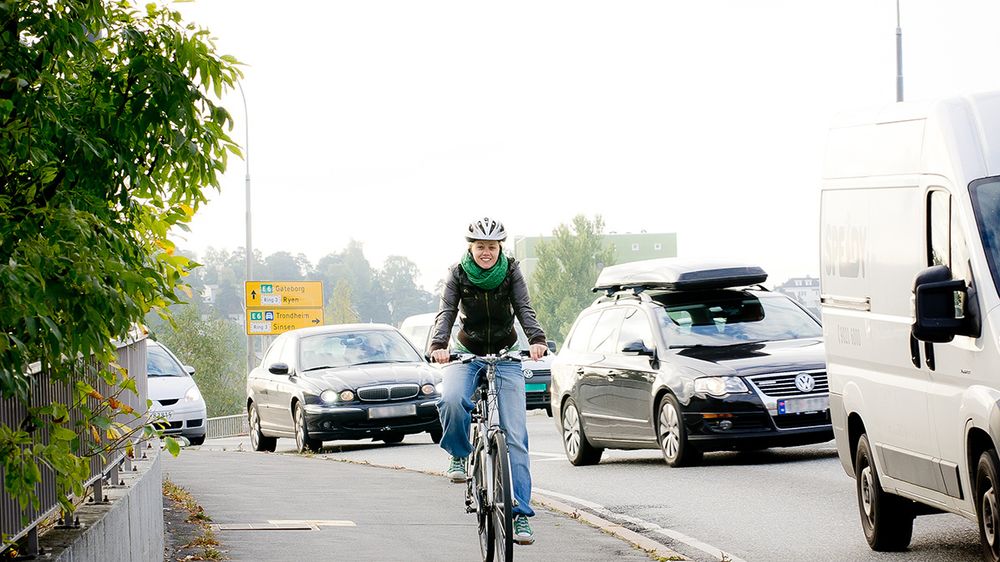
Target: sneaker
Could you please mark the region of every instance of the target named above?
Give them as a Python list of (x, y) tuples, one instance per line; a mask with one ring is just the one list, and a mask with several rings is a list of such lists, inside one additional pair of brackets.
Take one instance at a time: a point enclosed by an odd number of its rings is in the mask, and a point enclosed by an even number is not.
[(515, 515), (513, 523), (514, 534), (513, 538), (514, 542), (520, 545), (528, 545), (533, 544), (534, 540), (533, 533), (528, 520), (528, 517), (524, 515)]
[(467, 483), (467, 475), (465, 465), (466, 458), (452, 457), (450, 463), (446, 476), (454, 483)]

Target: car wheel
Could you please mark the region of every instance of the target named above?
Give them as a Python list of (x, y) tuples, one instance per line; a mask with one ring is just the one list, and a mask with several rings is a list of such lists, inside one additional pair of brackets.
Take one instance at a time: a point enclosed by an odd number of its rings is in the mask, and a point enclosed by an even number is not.
[(883, 491), (881, 486), (867, 435), (862, 435), (858, 443), (856, 451), (855, 473), (857, 497), (863, 530), (870, 548), (876, 551), (904, 551), (910, 542), (915, 514), (912, 501)]
[(401, 443), (404, 439), (404, 434), (389, 434), (382, 437), (381, 440), (387, 444), (392, 444)]
[(978, 462), (975, 480), (975, 493), (976, 509), (981, 543), (983, 550), (983, 560), (994, 561), (1000, 560), (1000, 511), (998, 505), (997, 497), (1000, 492), (997, 470), (998, 466), (997, 455), (995, 451), (991, 449), (982, 453)]
[(564, 449), (568, 459), (574, 466), (580, 466), (596, 464), (600, 462), (604, 449), (592, 446), (586, 436), (580, 414), (573, 400), (569, 398), (564, 406), (562, 416), (562, 428)]
[(277, 438), (265, 436), (262, 432), (260, 422), (259, 413), (256, 404), (251, 403), (248, 409), (249, 425), (249, 430), (251, 447), (254, 451), (267, 452), (274, 452), (276, 448)]
[(309, 437), (309, 435), (304, 414), (304, 410), (301, 403), (296, 403), (294, 412), (295, 428), (295, 436), (296, 448), (299, 453), (312, 452), (319, 451), (322, 447), (322, 441)]
[(194, 446), (198, 446), (203, 444), (206, 438), (204, 435), (200, 436), (192, 437), (188, 438), (190, 445)]
[(660, 404), (656, 427), (656, 433), (660, 448), (666, 462), (672, 467), (690, 466), (699, 462), (702, 457), (702, 452), (689, 443), (683, 421), (682, 411), (675, 397), (668, 393), (663, 398)]
[(429, 431), (430, 436), (434, 444), (439, 444), (443, 436), (443, 430), (439, 424), (436, 428)]

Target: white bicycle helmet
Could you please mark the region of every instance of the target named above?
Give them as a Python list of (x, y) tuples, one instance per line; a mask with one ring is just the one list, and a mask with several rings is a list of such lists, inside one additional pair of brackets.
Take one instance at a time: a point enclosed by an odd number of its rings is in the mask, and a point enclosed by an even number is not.
[(466, 235), (467, 242), (473, 242), (478, 240), (503, 242), (506, 239), (507, 235), (504, 225), (500, 222), (489, 218), (488, 216), (469, 224)]

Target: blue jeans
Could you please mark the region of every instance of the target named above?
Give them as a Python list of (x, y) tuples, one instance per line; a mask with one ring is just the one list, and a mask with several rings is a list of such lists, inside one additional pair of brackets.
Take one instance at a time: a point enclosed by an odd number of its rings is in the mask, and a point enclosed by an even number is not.
[[(534, 512), (530, 506), (531, 484), (528, 450), (528, 437), (526, 425), (525, 383), (520, 364), (508, 361), (497, 363), (497, 387), (499, 391), (499, 422), (506, 435), (511, 467), (513, 495), (518, 504), (512, 513), (533, 516)], [(463, 458), (468, 457), (472, 451), (470, 440), (471, 412), (475, 406), (470, 399), (476, 388), (477, 373), (485, 368), (485, 363), (478, 359), (467, 364), (455, 363), (443, 368), (442, 397), (438, 405), (440, 419), (443, 430), (440, 446), (453, 456)]]

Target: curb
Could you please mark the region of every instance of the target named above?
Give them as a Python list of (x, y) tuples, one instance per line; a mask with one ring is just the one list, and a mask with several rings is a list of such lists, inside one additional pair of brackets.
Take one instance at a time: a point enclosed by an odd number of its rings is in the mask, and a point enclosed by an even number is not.
[(572, 519), (577, 519), (592, 525), (604, 532), (628, 543), (660, 559), (675, 561), (685, 561), (689, 559), (657, 542), (632, 530), (583, 510), (578, 509), (570, 505), (537, 493), (532, 492), (532, 500), (550, 509), (563, 514)]

